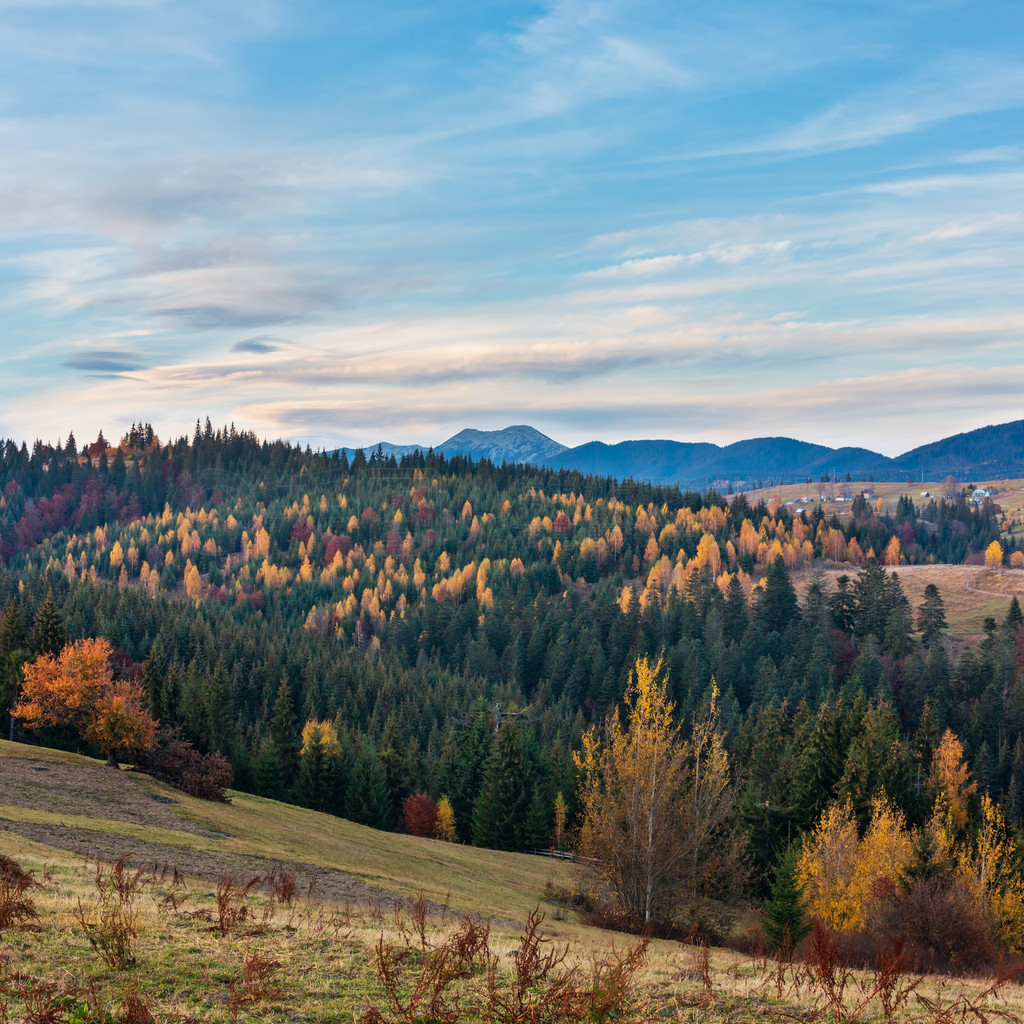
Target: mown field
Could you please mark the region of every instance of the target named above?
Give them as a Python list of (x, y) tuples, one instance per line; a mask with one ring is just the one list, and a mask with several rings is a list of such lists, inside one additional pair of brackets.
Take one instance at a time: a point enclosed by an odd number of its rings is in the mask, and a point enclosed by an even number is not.
[[(990, 993), (990, 980), (901, 975), (882, 998), (873, 972), (841, 972), (841, 991), (817, 973), (724, 949), (655, 940), (642, 958), (628, 959), (638, 939), (588, 927), (572, 912), (545, 901), (545, 889), (576, 884), (575, 867), (548, 858), (501, 853), (377, 832), (334, 818), (234, 792), (229, 806), (200, 802), (152, 781), (75, 755), (2, 742), (0, 759), (0, 851), (34, 873), (26, 897), (35, 915), (5, 920), (2, 907), (12, 907), (11, 886), (0, 890), (0, 1021), (298, 1021), (557, 1020), (824, 1021), (894, 1019), (966, 1024), (967, 1020), (1015, 1020), (1024, 1010), (1024, 990), (1011, 982)], [(523, 926), (535, 907), (547, 915), (533, 944), (524, 940)], [(121, 946), (111, 942), (111, 924), (129, 921)], [(130, 863), (117, 879), (108, 865), (123, 853)]]

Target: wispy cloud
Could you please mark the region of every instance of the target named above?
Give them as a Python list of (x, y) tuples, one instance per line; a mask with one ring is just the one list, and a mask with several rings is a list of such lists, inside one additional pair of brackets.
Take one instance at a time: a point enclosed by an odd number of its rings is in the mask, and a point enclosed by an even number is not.
[[(900, 399), (901, 381), (968, 419), (976, 399), (1007, 409), (1024, 330), (1019, 274), (1024, 248), (1024, 153), (1017, 138), (1024, 77), (1015, 4), (965, 22), (960, 7), (808, 9), (797, 3), (675, 7), (650, 0), (551, 0), (535, 7), (404, 5), (389, 11), (242, 0), (0, 3), (0, 306), (5, 316), (3, 433), (45, 435), (53, 419), (86, 434), (115, 408), (188, 431), (197, 415), (280, 433), (436, 441), (462, 427), (534, 421), (572, 439), (695, 433), (723, 440), (825, 415), (826, 396), (838, 395), (850, 431), (903, 429), (924, 441), (937, 418), (924, 401)], [(968, 398), (941, 390), (959, 377)], [(860, 387), (896, 404), (889, 413)]]

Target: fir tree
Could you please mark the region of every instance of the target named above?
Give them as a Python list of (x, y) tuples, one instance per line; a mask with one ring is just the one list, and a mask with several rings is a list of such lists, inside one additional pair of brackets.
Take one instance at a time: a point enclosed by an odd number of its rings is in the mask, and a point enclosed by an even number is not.
[(930, 582), (925, 588), (922, 604), (918, 608), (916, 623), (921, 632), (922, 643), (928, 648), (941, 638), (943, 632), (947, 627), (943, 600), (936, 585)]
[(1015, 594), (1011, 600), (1004, 623), (1008, 631), (1013, 632), (1021, 626), (1024, 622), (1024, 613), (1021, 608), (1018, 598)]
[(345, 814), (350, 820), (378, 829), (386, 830), (394, 828), (394, 815), (384, 770), (374, 750), (363, 745), (354, 755), (352, 768), (345, 795)]
[(784, 562), (779, 554), (769, 566), (766, 575), (765, 587), (758, 600), (757, 609), (757, 617), (767, 631), (783, 634), (798, 617), (797, 597)]
[(284, 776), (279, 753), (272, 737), (267, 734), (260, 743), (253, 764), (253, 776), (256, 791), (258, 795), (278, 800), (283, 799), (285, 794)]

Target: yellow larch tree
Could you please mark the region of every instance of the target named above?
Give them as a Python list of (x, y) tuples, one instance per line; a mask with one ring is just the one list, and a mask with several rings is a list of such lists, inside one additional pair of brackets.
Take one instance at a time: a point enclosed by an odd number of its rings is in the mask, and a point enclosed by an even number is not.
[(937, 815), (946, 822), (951, 834), (959, 833), (968, 824), (967, 802), (977, 790), (977, 783), (970, 780), (970, 771), (964, 759), (963, 747), (956, 734), (947, 728), (933, 756), (929, 780), (929, 787), (935, 799)]

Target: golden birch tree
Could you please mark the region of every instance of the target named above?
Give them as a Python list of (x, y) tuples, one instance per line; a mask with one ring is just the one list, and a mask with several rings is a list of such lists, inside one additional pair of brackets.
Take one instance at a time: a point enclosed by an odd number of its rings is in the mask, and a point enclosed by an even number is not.
[(624, 726), (617, 711), (607, 719), (601, 734), (593, 727), (584, 735), (581, 750), (573, 755), (579, 775), (583, 820), (580, 836), (580, 852), (596, 861), (598, 873), (622, 909), (639, 924), (670, 916), (676, 905), (687, 870), (687, 849), (680, 826), (685, 817), (685, 781), (688, 749), (673, 718), (674, 705), (668, 698), (661, 660), (653, 664), (646, 657), (637, 661), (625, 694), (627, 720)]

